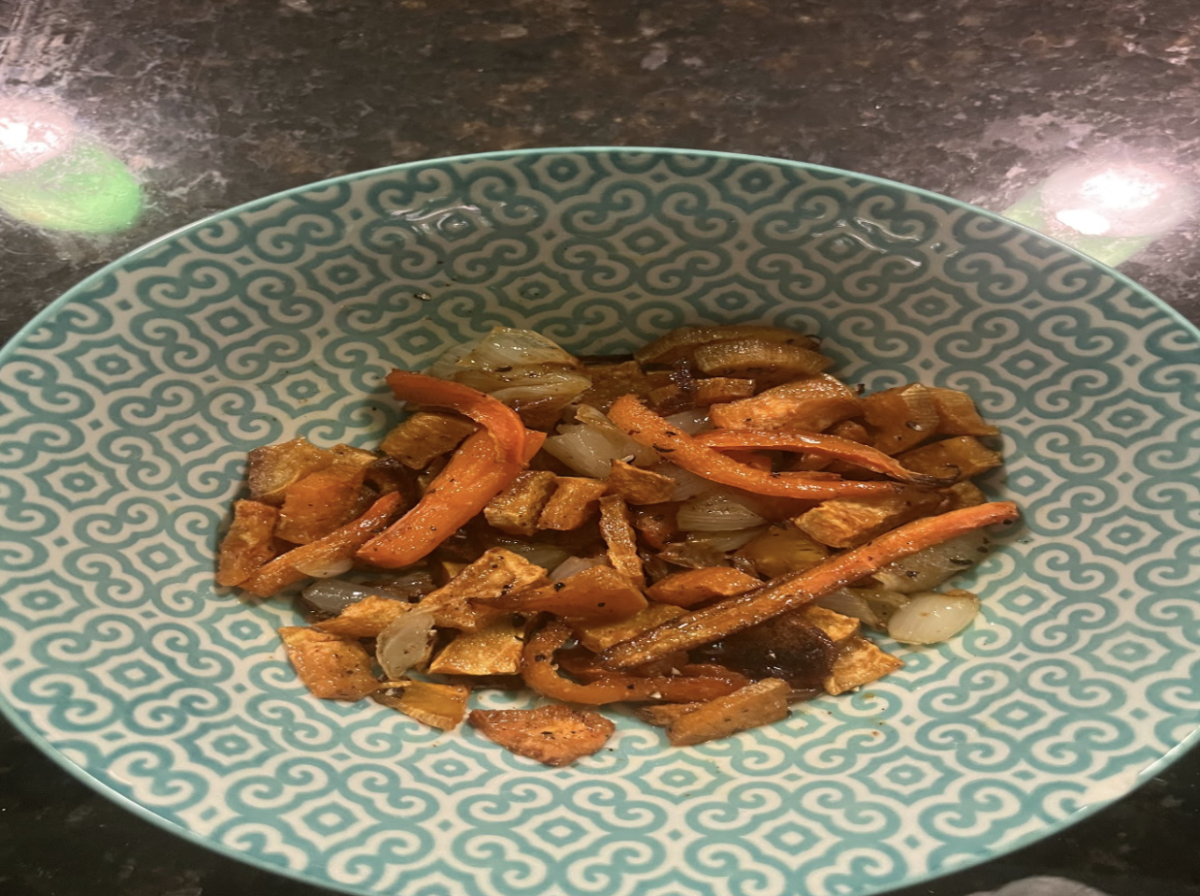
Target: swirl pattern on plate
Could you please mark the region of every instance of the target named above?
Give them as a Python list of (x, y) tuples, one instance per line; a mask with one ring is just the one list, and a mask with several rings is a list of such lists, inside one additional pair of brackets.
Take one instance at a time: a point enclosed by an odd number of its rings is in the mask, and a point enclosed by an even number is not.
[[(803, 165), (697, 153), (585, 150), (528, 152), (437, 161), (351, 176), (245, 206), (153, 244), (92, 277), (45, 313), (4, 353), (0, 397), (0, 669), (5, 710), (57, 757), (166, 825), (251, 862), (360, 894), (472, 892), (487, 896), (675, 894), (861, 896), (975, 862), (1052, 831), (1133, 787), (1195, 733), (1200, 719), (1200, 512), (1200, 413), (1196, 334), (1143, 292), (1100, 266), (977, 210), (900, 186)], [(246, 604), (212, 586), (213, 555), (250, 446), (290, 437), (375, 444), (397, 415), (381, 384), (391, 365), (420, 368), (445, 348), (500, 324), (535, 328), (586, 354), (627, 351), (677, 325), (701, 322), (771, 322), (820, 333), (842, 376), (875, 390), (915, 379), (968, 390), (1002, 431), (1007, 463), (988, 488), (1023, 505), (1024, 519), (964, 584), (984, 595), (984, 615), (962, 638), (933, 649), (898, 649), (906, 669), (866, 691), (800, 706), (787, 722), (688, 750), (666, 750), (659, 733), (623, 715), (611, 748), (568, 769), (548, 770), (502, 751), (469, 730), (442, 735), (377, 706), (321, 702), (307, 696), (284, 659), (273, 629), (296, 618), (287, 602)], [(516, 698), (486, 693), (483, 705), (511, 705)]]

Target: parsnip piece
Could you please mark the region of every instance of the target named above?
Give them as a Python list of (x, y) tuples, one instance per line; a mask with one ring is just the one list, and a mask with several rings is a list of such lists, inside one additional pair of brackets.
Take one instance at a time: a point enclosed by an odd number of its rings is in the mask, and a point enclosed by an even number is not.
[(412, 605), (400, 600), (384, 598), (374, 595), (369, 595), (348, 606), (337, 616), (314, 624), (313, 628), (326, 632), (356, 638), (375, 638), (397, 617), (409, 611)]
[(650, 603), (633, 615), (615, 622), (597, 622), (577, 621), (572, 624), (572, 631), (576, 638), (584, 647), (597, 653), (615, 644), (628, 639), (681, 615), (685, 611), (680, 607), (659, 603)]
[(965, 435), (947, 439), (907, 451), (898, 457), (907, 467), (915, 471), (946, 478), (955, 478), (962, 482), (1003, 463), (1000, 454), (987, 448), (974, 437)]
[(680, 327), (635, 351), (635, 358), (643, 364), (669, 364), (693, 355), (698, 346), (743, 339), (753, 339), (790, 345), (812, 350), (818, 345), (811, 337), (786, 328), (758, 325), (725, 325), (718, 326)]
[(833, 548), (847, 548), (863, 544), (882, 533), (912, 520), (939, 512), (945, 500), (941, 493), (913, 489), (900, 494), (868, 499), (850, 498), (829, 500), (807, 511), (795, 520), (796, 526), (815, 541)]
[(791, 688), (786, 681), (768, 678), (747, 686), (725, 697), (717, 698), (681, 715), (669, 724), (666, 732), (671, 746), (691, 746), (732, 735), (750, 729), (782, 720), (788, 716), (788, 698)]
[(743, 377), (770, 384), (778, 384), (788, 380), (821, 373), (833, 364), (832, 359), (810, 349), (784, 343), (773, 343), (755, 339), (743, 339), (735, 341), (716, 343), (698, 347), (694, 355), (697, 367), (704, 373), (711, 376)]
[(608, 566), (599, 565), (590, 567), (554, 583), (519, 589), (484, 599), (477, 599), (477, 603), (486, 607), (526, 613), (550, 612), (567, 619), (606, 623), (629, 618), (646, 607), (645, 595), (624, 575)]
[(594, 710), (576, 711), (560, 703), (535, 709), (515, 710), (475, 710), (470, 713), (469, 724), (486, 737), (515, 753), (555, 767), (564, 766), (600, 750), (615, 730), (615, 724)]
[(557, 477), (556, 488), (543, 509), (538, 522), (538, 528), (559, 531), (571, 531), (584, 525), (597, 511), (599, 498), (607, 491), (607, 483), (600, 480), (583, 477)]
[(638, 555), (634, 528), (631, 523), (628, 507), (624, 499), (618, 495), (610, 495), (599, 499), (601, 513), (600, 528), (602, 536), (607, 546), (607, 555), (613, 568), (624, 575), (639, 588), (645, 583), (641, 559)]
[(545, 569), (506, 549), (492, 548), (464, 568), (445, 585), (425, 597), (417, 606), (433, 614), (437, 626), (473, 631), (489, 626), (505, 615), (503, 610), (471, 602), (474, 599), (491, 599), (548, 583)]
[(364, 511), (362, 490), (367, 466), (375, 460), (374, 455), (344, 446), (344, 451), (331, 450), (334, 460), (329, 466), (300, 478), (285, 488), (275, 535), (285, 540), (297, 544), (307, 544), (322, 538)]
[(892, 388), (864, 397), (861, 401), (866, 422), (875, 430), (875, 447), (886, 454), (895, 455), (919, 444), (935, 434), (939, 420), (938, 413), (929, 389), (918, 383)]
[(586, 367), (587, 374), (592, 380), (592, 386), (577, 399), (579, 404), (592, 406), (606, 412), (616, 398), (626, 394), (633, 394), (647, 399), (654, 390), (669, 385), (669, 374), (661, 371), (645, 372), (637, 360), (612, 363), (589, 363)]
[(637, 716), (648, 723), (657, 727), (667, 727), (680, 717), (704, 705), (703, 703), (696, 702), (692, 703), (660, 704), (650, 704), (638, 707), (635, 712)]
[(424, 470), (434, 458), (452, 451), (476, 429), (475, 424), (466, 418), (446, 413), (420, 411), (413, 414), (390, 431), (381, 444), (381, 450), (400, 461), (406, 466), (415, 470)]
[(358, 640), (305, 627), (285, 627), (278, 629), (290, 661), (300, 679), (314, 696), (324, 699), (358, 700), (376, 690), (378, 682), (371, 672), (372, 657)]
[(504, 618), (474, 632), (460, 632), (434, 659), (429, 667), (429, 673), (476, 676), (499, 676), (519, 674), (520, 670), (524, 626), (515, 625), (510, 618)]
[(842, 614), (819, 606), (808, 605), (795, 612), (801, 619), (821, 630), (830, 640), (836, 644), (857, 635), (861, 628), (860, 620)]
[(532, 535), (538, 530), (538, 522), (547, 503), (556, 489), (558, 477), (553, 472), (530, 470), (520, 474), (484, 508), (484, 517), (492, 527), (511, 534)]
[(282, 503), (286, 488), (304, 476), (325, 468), (333, 463), (334, 457), (331, 451), (314, 446), (302, 437), (287, 442), (254, 448), (248, 454), (247, 478), (251, 499), (274, 505)]
[(830, 675), (823, 683), (826, 691), (831, 695), (837, 695), (879, 679), (903, 666), (903, 662), (896, 657), (886, 653), (872, 642), (862, 637), (853, 637), (846, 641), (835, 661)]
[(276, 508), (261, 502), (250, 500), (237, 500), (234, 505), (234, 516), (229, 529), (223, 539), (219, 549), (217, 583), (224, 586), (236, 586), (249, 578), (260, 568), (272, 559), (276, 553), (273, 543), (275, 526), (278, 516)]
[(965, 392), (946, 388), (928, 387), (938, 418), (936, 433), (940, 435), (959, 435), (986, 436), (999, 435), (1000, 429), (985, 422), (978, 412), (972, 398)]
[(757, 382), (752, 379), (728, 377), (707, 377), (692, 380), (688, 388), (675, 382), (652, 390), (648, 395), (649, 403), (657, 409), (667, 407), (700, 408), (750, 397), (756, 393)]
[(451, 730), (459, 725), (465, 716), (470, 692), (467, 686), (414, 681), (389, 683), (401, 689), (398, 694), (381, 691), (372, 696), (375, 701), (399, 711), (424, 724), (444, 730)]
[(632, 465), (621, 460), (613, 460), (607, 486), (610, 491), (622, 497), (628, 504), (635, 505), (657, 504), (669, 501), (677, 486), (676, 481), (669, 476)]
[(962, 481), (942, 491), (949, 503), (948, 509), (956, 509), (985, 503), (987, 498), (983, 491), (969, 481)]

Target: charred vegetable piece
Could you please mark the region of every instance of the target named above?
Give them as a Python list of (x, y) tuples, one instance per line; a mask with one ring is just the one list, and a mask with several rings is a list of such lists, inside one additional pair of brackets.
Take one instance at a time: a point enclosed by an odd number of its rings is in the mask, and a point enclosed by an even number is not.
[(817, 690), (831, 672), (838, 650), (832, 639), (801, 612), (791, 611), (731, 635), (714, 646), (714, 655), (725, 665), (754, 679), (774, 678), (786, 680), (794, 689)]
[(238, 500), (234, 506), (234, 518), (220, 545), (216, 581), (222, 586), (235, 586), (244, 582), (275, 556), (274, 531), (279, 512), (272, 506), (252, 500)]
[(768, 678), (745, 687), (730, 695), (707, 702), (688, 712), (682, 713), (667, 726), (668, 741), (673, 746), (690, 746), (730, 736), (737, 733), (780, 721), (788, 716), (788, 698), (791, 689), (786, 681)]
[(508, 710), (474, 710), (470, 714), (468, 723), (486, 737), (515, 753), (554, 767), (561, 767), (599, 751), (615, 730), (615, 724), (595, 711), (579, 711), (558, 704), (534, 709)]
[(371, 656), (358, 640), (305, 627), (286, 627), (279, 629), (289, 659), (302, 682), (314, 696), (324, 699), (358, 700), (377, 689), (379, 683), (371, 672), (372, 664)]

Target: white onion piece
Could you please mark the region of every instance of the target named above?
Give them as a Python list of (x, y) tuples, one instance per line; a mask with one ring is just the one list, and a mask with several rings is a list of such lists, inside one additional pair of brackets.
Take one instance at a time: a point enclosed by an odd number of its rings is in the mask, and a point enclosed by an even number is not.
[(688, 533), (686, 540), (697, 545), (707, 545), (721, 552), (727, 552), (734, 551), (742, 547), (763, 531), (761, 527), (756, 528), (740, 529), (723, 531), (693, 532)]
[(713, 491), (688, 499), (678, 510), (676, 519), (679, 529), (686, 532), (725, 532), (755, 528), (764, 525), (766, 520), (745, 503), (723, 491)]
[(576, 358), (550, 339), (531, 330), (495, 327), (475, 345), (473, 349), (459, 358), (456, 363), (459, 368), (467, 367), (494, 371), (505, 368), (551, 365), (579, 368), (581, 364)]
[(953, 576), (966, 570), (981, 560), (987, 553), (988, 535), (982, 530), (976, 530), (923, 550), (883, 567), (874, 577), (887, 589), (909, 594), (934, 588)]
[(694, 435), (714, 428), (710, 418), (707, 408), (697, 408), (670, 415), (664, 418), (670, 425), (689, 435)]
[(880, 626), (881, 621), (866, 598), (850, 589), (843, 588), (822, 597), (813, 603), (817, 606), (847, 616), (858, 619), (865, 624), (874, 627)]
[(908, 603), (910, 596), (904, 593), (880, 588), (862, 588), (854, 590), (867, 601), (878, 618), (881, 626), (886, 627), (888, 621), (896, 611)]
[(404, 596), (386, 589), (375, 588), (334, 578), (313, 582), (302, 591), (302, 598), (316, 609), (333, 614), (339, 613), (350, 605), (357, 602), (370, 595), (375, 595), (391, 599), (404, 599)]
[(979, 608), (978, 598), (968, 592), (958, 591), (944, 594), (928, 591), (923, 591), (911, 595), (910, 600), (893, 614), (888, 623), (888, 634), (898, 642), (914, 644), (931, 644), (947, 640), (967, 628), (978, 614)]
[(589, 405), (579, 405), (575, 410), (575, 418), (577, 423), (589, 425), (603, 432), (613, 443), (615, 450), (624, 451), (617, 457), (641, 467), (648, 467), (658, 462), (659, 458), (655, 450), (636, 441), (629, 436), (599, 410)]
[(671, 497), (671, 501), (685, 501), (701, 494), (712, 491), (715, 483), (696, 474), (670, 463), (662, 463), (652, 467), (653, 471), (667, 476), (676, 481), (676, 487)]
[(333, 578), (341, 575), (353, 568), (353, 559), (349, 557), (332, 559), (317, 559), (310, 563), (295, 563), (294, 568), (305, 575), (321, 579)]
[(506, 539), (499, 541), (496, 545), (519, 555), (528, 561), (547, 570), (552, 570), (565, 561), (570, 558), (570, 552), (555, 545), (540, 543), (531, 543), (514, 540), (510, 541)]
[(434, 636), (434, 619), (432, 614), (423, 610), (414, 610), (400, 615), (387, 626), (376, 640), (376, 658), (385, 675), (390, 679), (400, 679), (411, 668), (427, 659), (432, 648)]
[(506, 404), (513, 404), (517, 402), (530, 402), (548, 399), (556, 399), (564, 406), (591, 387), (592, 379), (582, 374), (565, 371), (548, 371), (544, 372), (523, 372), (521, 377), (514, 378), (516, 381), (490, 391), (493, 397)]
[(563, 561), (550, 572), (549, 577), (554, 581), (560, 581), (585, 570), (597, 566), (608, 565), (607, 560), (601, 555), (590, 557), (569, 557)]
[(588, 425), (567, 425), (559, 427), (558, 434), (547, 438), (544, 449), (576, 472), (595, 479), (607, 479), (614, 460), (621, 460), (637, 464), (643, 457), (645, 449), (622, 432), (604, 430)]
[(449, 380), (454, 378), (456, 373), (460, 372), (459, 362), (471, 353), (480, 343), (483, 339), (476, 339), (463, 344), (452, 347), (445, 352), (427, 368), (426, 373), (431, 376)]

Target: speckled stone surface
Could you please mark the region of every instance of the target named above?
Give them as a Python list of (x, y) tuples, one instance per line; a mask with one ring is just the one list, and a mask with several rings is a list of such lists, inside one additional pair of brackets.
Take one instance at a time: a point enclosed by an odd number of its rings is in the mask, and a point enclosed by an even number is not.
[[(1200, 179), (1200, 7), (1191, 0), (624, 0), (151, 0), (0, 0), (0, 98), (18, 96), (54, 104), (126, 162), (144, 186), (147, 207), (137, 227), (116, 236), (93, 237), (50, 232), (0, 217), (0, 340), (7, 340), (35, 313), (85, 274), (143, 242), (224, 207), (328, 176), (396, 162), (465, 152), (545, 145), (611, 144), (697, 147), (800, 159), (884, 176), (1002, 210), (1055, 170), (1071, 162), (1121, 150), (1147, 158), (1195, 184)], [(0, 892), (8, 896), (298, 896), (322, 892), (217, 856), (154, 827), (78, 783), (0, 721)], [(1118, 896), (1200, 896), (1200, 856), (1192, 833), (1200, 826), (1200, 755), (1191, 755), (1125, 800), (1052, 839), (960, 874), (901, 891), (905, 896), (969, 894), (1032, 875), (1062, 875)], [(1122, 268), (1194, 321), (1200, 321), (1200, 259), (1194, 250), (1200, 226), (1194, 220), (1162, 238)]]

